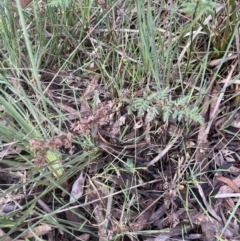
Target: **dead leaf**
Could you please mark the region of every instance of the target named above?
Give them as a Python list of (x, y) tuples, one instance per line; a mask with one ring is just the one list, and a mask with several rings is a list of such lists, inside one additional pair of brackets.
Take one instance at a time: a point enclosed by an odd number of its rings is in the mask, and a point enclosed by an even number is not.
[(195, 184), (198, 189), (198, 191), (201, 197), (204, 204), (208, 210), (208, 211), (214, 218), (220, 222), (221, 220), (221, 219), (217, 214), (211, 205), (210, 206), (204, 194), (204, 192), (201, 185), (198, 183)]
[(46, 235), (47, 234), (53, 229), (50, 225), (46, 224), (42, 224), (33, 228), (31, 229), (33, 230), (28, 231), (21, 236), (24, 238), (31, 238), (35, 236), (39, 237), (40, 236)]
[(204, 107), (201, 114), (202, 116), (203, 122), (200, 127), (198, 134), (197, 141), (197, 146), (195, 158), (199, 169), (202, 171), (203, 170), (207, 170), (209, 165), (208, 158), (207, 160), (207, 155), (209, 152), (209, 146), (207, 128), (207, 124), (206, 120), (208, 119), (207, 114), (208, 109), (210, 108), (209, 105), (209, 97), (210, 96), (206, 95), (204, 101)]
[[(208, 65), (210, 67), (214, 67), (220, 64), (220, 63), (222, 64), (229, 61), (237, 58), (237, 55), (230, 55), (226, 57), (225, 56), (223, 61), (223, 58), (215, 59), (209, 62)], [(221, 83), (224, 83), (222, 80), (217, 82), (219, 83), (217, 84)]]
[(240, 129), (240, 112), (238, 111), (234, 116), (231, 124), (230, 125), (235, 128)]
[(232, 78), (232, 76), (236, 67), (238, 63), (238, 61), (236, 61), (231, 67), (231, 69), (228, 74), (227, 78), (226, 78), (227, 80), (222, 88), (218, 97), (216, 103), (214, 103), (215, 105), (213, 109), (211, 107), (211, 117), (212, 117), (209, 121), (206, 130), (206, 134), (208, 134), (213, 121), (216, 118), (219, 111), (219, 107), (222, 100), (224, 96), (226, 89), (227, 88), (229, 83)]
[(79, 240), (88, 241), (90, 238), (91, 237), (90, 234), (87, 233), (77, 236), (77, 240)]
[(78, 178), (74, 183), (72, 187), (71, 195), (69, 203), (73, 203), (77, 201), (82, 195), (84, 190), (83, 187), (85, 180), (85, 178), (83, 176), (83, 172), (81, 172)]
[(228, 185), (234, 192), (239, 193), (240, 193), (240, 190), (238, 186), (235, 182), (239, 181), (237, 182), (239, 182), (240, 178), (239, 177), (235, 179), (234, 180), (234, 181), (228, 178), (222, 176), (219, 176), (215, 177), (216, 179)]
[(139, 121), (135, 123), (134, 128), (134, 130), (141, 128), (143, 126), (143, 122), (141, 118)]
[[(94, 216), (98, 226), (98, 232), (99, 240), (108, 240), (108, 236), (109, 228), (108, 226), (109, 222), (109, 214), (110, 213), (106, 212), (107, 208), (107, 201), (108, 200), (104, 199), (103, 200), (95, 201), (93, 204), (93, 210)], [(109, 195), (109, 190), (111, 194), (113, 190), (113, 189), (110, 190), (100, 182), (97, 179), (93, 180), (89, 179), (89, 182), (88, 187), (86, 191), (86, 194), (88, 201), (91, 201), (99, 199), (99, 197), (103, 197)], [(110, 197), (108, 198), (112, 198), (112, 194)]]
[(66, 115), (69, 120), (79, 119), (80, 117), (80, 113), (73, 108), (69, 106), (62, 103), (55, 103), (57, 107), (58, 106), (62, 111), (69, 113), (69, 114)]
[(94, 75), (91, 81), (87, 87), (85, 92), (83, 96), (83, 101), (85, 98), (85, 100), (90, 98), (94, 95), (94, 91), (96, 90), (98, 86), (99, 76), (95, 75), (95, 77)]
[(87, 229), (87, 227), (88, 221), (86, 217), (85, 219), (85, 214), (81, 209), (80, 211), (77, 207), (75, 210), (75, 208), (73, 209), (67, 209), (65, 212), (66, 218), (68, 221), (77, 223), (79, 226), (83, 226), (82, 227)]
[(160, 234), (156, 237), (152, 239), (147, 239), (144, 241), (152, 241), (150, 240), (155, 241), (169, 241), (171, 237), (171, 234), (169, 233), (162, 233)]
[[(203, 214), (198, 212), (191, 214), (192, 222), (197, 225), (201, 226), (202, 230), (202, 240), (205, 241), (216, 241), (215, 236), (217, 233), (221, 233), (223, 229), (223, 225), (219, 222), (218, 221)], [(233, 233), (227, 229), (226, 228), (223, 234), (226, 237), (231, 238), (233, 235)]]
[(157, 204), (157, 203), (152, 200), (150, 200), (145, 204), (144, 205), (144, 209), (138, 216), (137, 220), (132, 224), (131, 223), (131, 228), (135, 231), (139, 231), (145, 229), (149, 224), (149, 219), (153, 213), (155, 208), (156, 208)]

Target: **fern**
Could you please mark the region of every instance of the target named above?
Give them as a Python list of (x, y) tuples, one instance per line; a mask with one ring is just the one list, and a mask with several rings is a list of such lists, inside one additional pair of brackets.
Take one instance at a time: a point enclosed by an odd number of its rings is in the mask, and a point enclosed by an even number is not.
[(138, 97), (130, 101), (128, 98), (123, 101), (128, 104), (128, 113), (131, 114), (136, 111), (138, 116), (142, 116), (146, 113), (146, 120), (150, 122), (150, 121), (154, 120), (157, 116), (162, 115), (162, 117), (165, 122), (172, 118), (176, 119), (181, 122), (183, 118), (193, 121), (202, 123), (202, 118), (198, 111), (198, 107), (189, 108), (188, 104), (189, 96), (184, 96), (179, 98), (175, 100), (171, 100), (169, 97), (169, 88), (162, 89), (163, 90), (149, 94), (146, 90), (143, 97)]
[(168, 121), (171, 115), (172, 115), (172, 112), (171, 108), (168, 108), (170, 107), (166, 105), (162, 107), (163, 119), (164, 122)]
[(150, 107), (147, 112), (146, 118), (146, 122), (150, 122), (156, 118), (159, 114), (159, 112), (156, 108), (152, 107)]
[(139, 116), (143, 115), (146, 110), (148, 109), (150, 102), (148, 100), (140, 98), (138, 98), (137, 100), (136, 98), (135, 105), (135, 110), (139, 111), (138, 112), (138, 116)]
[(200, 14), (198, 15), (208, 14), (212, 14), (213, 16), (215, 12), (214, 11), (215, 7), (216, 7), (220, 4), (216, 4), (218, 3), (207, 0), (193, 0), (189, 2), (184, 2), (182, 5), (183, 9), (182, 11), (186, 13), (195, 14), (196, 12)]

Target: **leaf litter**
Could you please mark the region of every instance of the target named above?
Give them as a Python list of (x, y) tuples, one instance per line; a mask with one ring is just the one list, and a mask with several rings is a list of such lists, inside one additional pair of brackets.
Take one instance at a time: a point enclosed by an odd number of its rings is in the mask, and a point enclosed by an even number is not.
[[(239, 223), (231, 216), (240, 215), (237, 207), (239, 196), (233, 196), (239, 192), (239, 179), (240, 171), (238, 167), (239, 161), (239, 144), (234, 142), (234, 138), (238, 140), (239, 123), (237, 114), (230, 126), (222, 131), (223, 123), (221, 109), (227, 109), (226, 102), (231, 102), (225, 96), (229, 82), (236, 73), (234, 64), (225, 77), (224, 85), (220, 93), (215, 86), (210, 86), (209, 91), (205, 96), (201, 115), (203, 120), (202, 124), (194, 123), (190, 134), (185, 131), (184, 121), (177, 121), (172, 118), (165, 122), (162, 117), (151, 120), (151, 108), (137, 116), (138, 109), (129, 114), (127, 110), (133, 98), (142, 96), (144, 91), (138, 90), (133, 94), (127, 90), (117, 97), (107, 89), (103, 89), (101, 85), (102, 77), (97, 73), (100, 68), (95, 68), (96, 75), (87, 75), (84, 79), (59, 71), (57, 75), (52, 71), (47, 71), (41, 75), (42, 85), (46, 94), (66, 116), (61, 118), (66, 118), (70, 123), (58, 127), (64, 134), (55, 133), (55, 136), (44, 139), (35, 138), (28, 141), (33, 151), (33, 160), (36, 166), (44, 166), (48, 149), (60, 152), (68, 157), (61, 160), (64, 165), (65, 170), (71, 170), (73, 174), (63, 181), (59, 176), (60, 185), (55, 189), (59, 200), (65, 195), (58, 190), (65, 189), (69, 206), (66, 211), (59, 210), (54, 217), (60, 221), (65, 220), (72, 224), (69, 229), (81, 240), (110, 240), (119, 235), (124, 240), (200, 240), (207, 241), (219, 239), (226, 240), (236, 240), (239, 235)], [(74, 152), (73, 157), (85, 151), (78, 139), (86, 143), (87, 138), (91, 139), (93, 145), (88, 149), (96, 149), (97, 157), (89, 163), (83, 165), (80, 172), (72, 163), (68, 151), (74, 145), (78, 149)], [(32, 199), (33, 194), (27, 194), (19, 189), (19, 193), (2, 194), (7, 198), (1, 200), (1, 205), (4, 213), (4, 205), (15, 203), (14, 208), (10, 212), (21, 208), (21, 204)], [(25, 227), (25, 233), (21, 238), (31, 238), (35, 236), (45, 236), (57, 230), (55, 226), (41, 223), (30, 231)], [(46, 192), (43, 196), (44, 202), (38, 202), (38, 208), (49, 214), (65, 202), (52, 202), (53, 196)], [(10, 158), (17, 154), (25, 155), (24, 150), (14, 145), (0, 152), (2, 158)], [(4, 183), (3, 189), (16, 184), (17, 180), (9, 174), (5, 180), (0, 179)], [(78, 97), (74, 98), (72, 90), (68, 90), (61, 96), (61, 91), (65, 84), (77, 87)], [(110, 6), (104, 1), (97, 1), (102, 11), (108, 11)], [(64, 238), (71, 240), (68, 233), (63, 230), (57, 232)], [(7, 172), (9, 167), (4, 164), (1, 170)], [(218, 63), (210, 61), (208, 66), (213, 67)], [(25, 185), (37, 193), (37, 189), (30, 185)], [(226, 132), (235, 127), (233, 134)], [(102, 45), (103, 48), (110, 49), (109, 45)], [(28, 175), (33, 179), (36, 173)], [(128, 104), (122, 97), (129, 99)], [(197, 134), (192, 134), (197, 127)], [(12, 240), (7, 236), (4, 240)], [(49, 210), (47, 205), (53, 205)], [(2, 237), (7, 234), (1, 232)], [(190, 139), (192, 144), (188, 145)], [(34, 185), (38, 186), (37, 181)], [(94, 38), (90, 37), (93, 42)]]

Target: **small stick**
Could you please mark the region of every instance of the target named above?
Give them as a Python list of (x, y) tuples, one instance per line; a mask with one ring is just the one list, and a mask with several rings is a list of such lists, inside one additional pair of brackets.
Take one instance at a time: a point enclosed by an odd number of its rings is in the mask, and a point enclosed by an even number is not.
[(148, 166), (148, 167), (153, 165), (163, 157), (170, 149), (177, 141), (182, 134), (182, 131), (179, 132), (181, 133), (178, 133), (172, 141), (172, 142), (168, 144), (162, 152), (151, 161), (149, 162), (147, 166)]

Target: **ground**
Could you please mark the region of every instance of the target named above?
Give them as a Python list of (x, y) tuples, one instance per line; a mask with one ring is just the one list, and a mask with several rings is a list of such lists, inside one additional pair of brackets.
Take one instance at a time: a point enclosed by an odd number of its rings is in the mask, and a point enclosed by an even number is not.
[(239, 145), (240, 129), (239, 94), (240, 51), (239, 42), (239, 2), (234, 0), (213, 2), (209, 1), (119, 0), (78, 1), (64, 0), (39, 1), (25, 0), (5, 1), (0, 4), (0, 45), (0, 93), (0, 205), (2, 214), (0, 218), (0, 240), (65, 240), (142, 240), (146, 241), (189, 240), (203, 241), (222, 240), (240, 240), (239, 217), (240, 170)]

